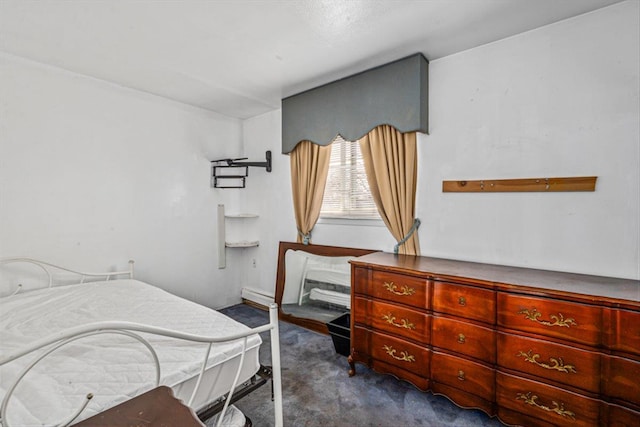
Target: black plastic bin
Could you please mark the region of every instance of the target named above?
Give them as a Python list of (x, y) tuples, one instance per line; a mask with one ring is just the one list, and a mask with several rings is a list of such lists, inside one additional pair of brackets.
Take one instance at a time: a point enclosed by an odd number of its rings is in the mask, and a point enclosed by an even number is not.
[(327, 323), (328, 328), (334, 344), (335, 350), (337, 353), (348, 357), (350, 353), (350, 313), (346, 313)]

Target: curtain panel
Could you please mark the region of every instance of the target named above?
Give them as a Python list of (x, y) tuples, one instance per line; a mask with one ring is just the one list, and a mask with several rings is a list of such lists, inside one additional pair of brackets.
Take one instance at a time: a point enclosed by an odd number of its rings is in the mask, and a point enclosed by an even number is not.
[(388, 125), (382, 125), (375, 128), (359, 140), (367, 177), (371, 192), (381, 217), (389, 230), (398, 243), (396, 247), (397, 252), (401, 254), (420, 255), (420, 250), (417, 229), (420, 223), (415, 217), (415, 198), (417, 182), (417, 148), (415, 132), (403, 133)]
[(328, 172), (331, 149), (331, 145), (321, 146), (308, 141), (301, 141), (290, 154), (290, 162), (293, 200), (295, 217), (298, 233), (297, 242), (307, 244), (311, 242), (311, 232), (317, 222), (321, 209)]

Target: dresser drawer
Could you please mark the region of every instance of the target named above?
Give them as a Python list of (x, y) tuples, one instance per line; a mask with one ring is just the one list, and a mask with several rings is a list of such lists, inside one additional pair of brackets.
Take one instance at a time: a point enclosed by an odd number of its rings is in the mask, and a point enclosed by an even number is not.
[(535, 375), (544, 378), (581, 388), (595, 393), (599, 393), (600, 383), (600, 354), (546, 341), (518, 336), (498, 332), (497, 361), (499, 366)]
[(635, 312), (624, 310), (610, 310), (610, 315), (612, 319), (612, 334), (610, 348), (629, 353), (640, 356), (640, 312)]
[(497, 415), (500, 420), (503, 423), (509, 426), (543, 427), (558, 427), (558, 424), (546, 422), (538, 418), (535, 418), (521, 412), (517, 412), (498, 405), (497, 410)]
[(354, 304), (355, 308), (355, 322), (361, 324), (396, 335), (402, 336), (428, 345), (429, 343), (431, 325), (429, 316), (425, 313), (412, 309), (391, 304), (371, 300), (356, 296)]
[(433, 325), (432, 340), (433, 346), (463, 354), (491, 363), (495, 363), (495, 347), (496, 339), (494, 330), (482, 327), (466, 322), (438, 316), (434, 316), (432, 321)]
[(498, 405), (542, 420), (556, 425), (569, 426), (591, 427), (599, 424), (601, 406), (599, 401), (555, 387), (537, 382), (509, 375), (498, 371), (496, 375), (496, 401)]
[(509, 294), (502, 292), (498, 292), (498, 312), (497, 319), (498, 325), (506, 328), (529, 332), (547, 336), (565, 339), (585, 344), (598, 345), (601, 341), (600, 332), (602, 325), (601, 309), (597, 307), (581, 304)]
[(427, 280), (412, 276), (375, 270), (368, 270), (360, 268), (355, 268), (354, 277), (355, 281), (354, 288), (355, 293), (372, 296), (384, 300), (411, 306), (421, 309), (425, 309), (429, 307), (429, 289)]
[(635, 404), (640, 407), (640, 362), (614, 356), (603, 356), (603, 368), (604, 376), (603, 391), (606, 396), (616, 399), (621, 399)]
[(491, 290), (456, 284), (435, 281), (433, 285), (433, 310), (437, 312), (445, 313), (483, 322), (493, 325), (495, 322), (495, 292)]
[(430, 365), (430, 352), (426, 347), (413, 344), (386, 334), (371, 332), (370, 340), (371, 344), (370, 354), (373, 358), (421, 376), (428, 378)]
[(459, 357), (434, 351), (432, 354), (431, 365), (431, 377), (433, 381), (448, 385), (491, 401), (493, 398), (495, 390), (495, 371), (487, 366)]
[(608, 405), (607, 412), (608, 412), (606, 426), (609, 427), (638, 427), (640, 424), (640, 412), (634, 411), (633, 410), (615, 405)]

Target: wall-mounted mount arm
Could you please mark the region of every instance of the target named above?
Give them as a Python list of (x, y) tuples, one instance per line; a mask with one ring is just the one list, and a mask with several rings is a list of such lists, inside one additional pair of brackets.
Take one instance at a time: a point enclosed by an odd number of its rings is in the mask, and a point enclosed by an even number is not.
[(230, 167), (243, 167), (247, 166), (256, 167), (265, 167), (267, 172), (271, 172), (272, 168), (272, 154), (270, 150), (265, 153), (266, 161), (262, 162), (244, 161), (248, 158), (243, 158), (231, 159), (229, 158), (225, 159), (213, 160), (212, 163), (225, 162)]
[(272, 155), (271, 151), (266, 151), (266, 161), (262, 162), (244, 161), (248, 158), (228, 158), (213, 160), (211, 161), (212, 169), (212, 173), (211, 186), (215, 188), (245, 188), (246, 179), (249, 167), (265, 167), (267, 172), (272, 172)]

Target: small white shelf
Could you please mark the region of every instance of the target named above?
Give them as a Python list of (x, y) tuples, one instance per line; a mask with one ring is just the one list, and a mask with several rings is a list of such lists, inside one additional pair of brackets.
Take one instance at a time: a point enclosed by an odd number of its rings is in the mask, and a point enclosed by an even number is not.
[(229, 248), (239, 248), (254, 247), (259, 246), (259, 241), (240, 241), (236, 242), (225, 242), (225, 246)]
[[(259, 241), (251, 239), (232, 239), (228, 241), (226, 235), (227, 221), (230, 224), (248, 219), (254, 219), (260, 217), (256, 214), (251, 213), (225, 214), (225, 206), (219, 203), (218, 208), (218, 268), (222, 269), (226, 267), (226, 248), (247, 248), (259, 246)], [(247, 227), (243, 224), (239, 224), (230, 226), (235, 229), (242, 225), (243, 232)]]

